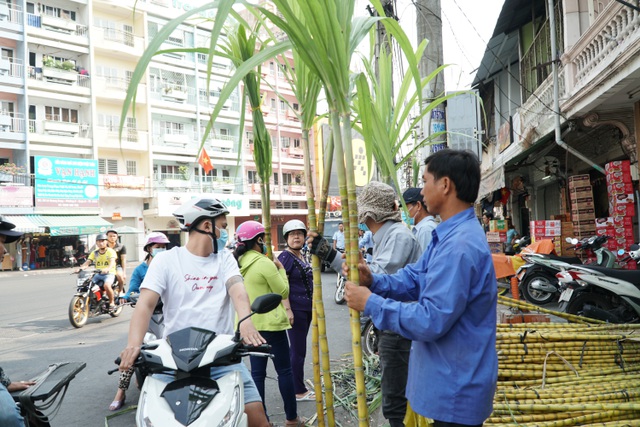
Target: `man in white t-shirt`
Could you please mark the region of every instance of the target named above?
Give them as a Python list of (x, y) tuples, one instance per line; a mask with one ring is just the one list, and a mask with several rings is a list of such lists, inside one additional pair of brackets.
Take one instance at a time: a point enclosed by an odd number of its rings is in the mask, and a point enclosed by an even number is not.
[[(164, 336), (188, 327), (199, 327), (214, 331), (219, 334), (234, 334), (234, 306), (239, 319), (251, 314), (250, 304), (237, 263), (230, 251), (224, 249), (228, 235), (225, 229), (227, 225), (226, 216), (229, 212), (225, 205), (216, 199), (193, 199), (180, 207), (174, 214), (183, 231), (189, 231), (189, 240), (185, 247), (176, 247), (171, 250), (158, 254), (150, 265), (140, 290), (140, 296), (131, 320), (127, 347), (121, 353), (121, 370), (127, 370), (137, 358), (150, 319), (159, 297), (164, 303)], [(239, 371), (244, 383), (245, 412), (248, 418), (249, 427), (269, 427), (260, 396), (244, 363), (229, 366), (212, 368), (212, 379), (219, 378), (232, 370)], [(266, 342), (253, 325), (250, 318), (240, 324), (241, 337), (246, 345), (258, 345)]]

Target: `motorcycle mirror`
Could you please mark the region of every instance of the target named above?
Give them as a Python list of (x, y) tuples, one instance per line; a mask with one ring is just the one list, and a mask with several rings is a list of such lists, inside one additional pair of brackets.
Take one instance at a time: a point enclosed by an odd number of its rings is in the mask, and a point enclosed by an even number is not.
[(263, 314), (271, 311), (278, 307), (282, 300), (282, 296), (279, 294), (271, 293), (257, 297), (251, 305), (251, 313), (238, 321), (237, 327), (234, 338), (234, 341), (239, 342), (241, 338), (240, 333), (240, 324), (245, 320), (255, 314)]
[(566, 242), (574, 245), (578, 243), (579, 242), (578, 239), (569, 237), (568, 236), (565, 240)]
[(282, 300), (282, 296), (279, 294), (271, 293), (269, 294), (261, 295), (255, 299), (251, 306), (251, 310), (255, 313), (262, 314), (269, 312), (275, 309), (280, 304)]
[(623, 249), (619, 249), (617, 252), (618, 255), (621, 256), (625, 254), (625, 250)]
[(640, 249), (640, 245), (633, 243), (630, 247), (630, 251), (636, 251)]

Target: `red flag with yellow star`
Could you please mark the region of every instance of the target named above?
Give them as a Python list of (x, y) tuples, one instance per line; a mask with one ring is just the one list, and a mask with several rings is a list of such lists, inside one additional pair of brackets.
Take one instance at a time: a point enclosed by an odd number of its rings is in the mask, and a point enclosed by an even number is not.
[(206, 174), (213, 170), (214, 168), (212, 164), (209, 156), (204, 148), (203, 148), (199, 157), (198, 162)]

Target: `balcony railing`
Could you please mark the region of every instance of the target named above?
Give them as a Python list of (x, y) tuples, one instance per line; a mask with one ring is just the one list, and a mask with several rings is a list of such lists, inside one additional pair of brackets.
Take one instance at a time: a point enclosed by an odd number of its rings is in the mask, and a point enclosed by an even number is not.
[(19, 25), (22, 24), (23, 14), (21, 7), (18, 5), (9, 4), (5, 3), (0, 3), (0, 21), (4, 21), (3, 20), (5, 16), (8, 22)]
[(73, 70), (65, 70), (52, 67), (31, 67), (30, 65), (28, 76), (30, 79), (71, 86), (76, 86), (86, 88), (90, 88), (90, 76), (85, 74), (80, 74)]
[(61, 33), (78, 36), (86, 38), (87, 36), (87, 26), (76, 22), (76, 21), (71, 20), (48, 15), (39, 15), (28, 13), (27, 16), (27, 24), (32, 27), (41, 28), (51, 31)]
[(209, 192), (229, 194), (233, 193), (240, 194), (244, 192), (244, 182), (242, 178), (223, 178), (211, 176), (186, 175), (179, 173), (155, 173), (155, 188), (160, 189), (172, 189), (174, 190), (200, 192), (199, 191)]
[(0, 59), (0, 76), (4, 75), (15, 78), (22, 78), (24, 70), (24, 66), (21, 60), (17, 58), (12, 59), (14, 60), (4, 59)]
[(118, 43), (128, 47), (135, 48), (142, 48), (142, 38), (135, 35), (127, 31), (112, 28), (104, 27), (99, 27), (99, 29), (102, 34), (102, 40)]
[(633, 53), (627, 50), (634, 45), (640, 35), (640, 27), (638, 23), (640, 19), (640, 13), (619, 3), (612, 2), (599, 14), (597, 19), (580, 38), (576, 44), (566, 53), (567, 60), (571, 65), (573, 77), (571, 87), (582, 88), (590, 81), (598, 76), (607, 65), (623, 54), (634, 58)]
[(4, 113), (0, 112), (0, 131), (2, 132), (25, 133), (25, 120), (22, 114), (18, 113)]
[(50, 120), (37, 120), (29, 119), (29, 132), (32, 133), (44, 135), (53, 135), (71, 137), (87, 138), (89, 135), (90, 128), (89, 124), (60, 121), (54, 119)]

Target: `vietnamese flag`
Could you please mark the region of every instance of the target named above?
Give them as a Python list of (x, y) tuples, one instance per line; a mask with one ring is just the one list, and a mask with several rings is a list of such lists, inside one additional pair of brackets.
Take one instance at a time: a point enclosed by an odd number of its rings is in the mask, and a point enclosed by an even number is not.
[(199, 157), (198, 162), (206, 174), (207, 174), (212, 170), (214, 169), (209, 156), (204, 148), (203, 148)]

